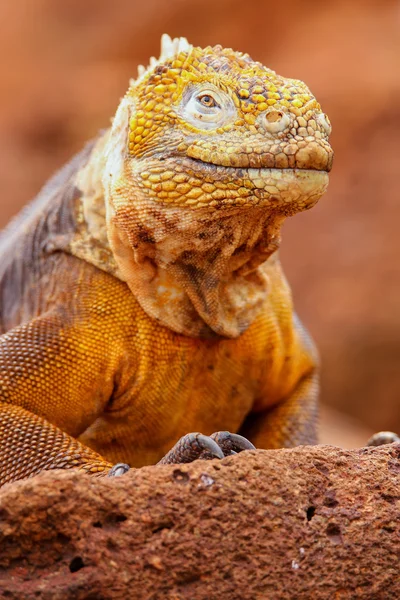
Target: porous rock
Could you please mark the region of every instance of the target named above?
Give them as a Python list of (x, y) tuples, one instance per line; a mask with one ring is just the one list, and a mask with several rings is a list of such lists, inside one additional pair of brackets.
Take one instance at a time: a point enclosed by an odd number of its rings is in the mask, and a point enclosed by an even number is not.
[(50, 600), (69, 599), (211, 600), (306, 599), (389, 599), (400, 598), (400, 443), (388, 446), (350, 451), (328, 446), (304, 447), (287, 450), (245, 452), (219, 461), (197, 461), (189, 465), (146, 467), (118, 478), (96, 479), (73, 471), (44, 473), (32, 479), (5, 486), (0, 492), (0, 598), (24, 600), (34, 598)]

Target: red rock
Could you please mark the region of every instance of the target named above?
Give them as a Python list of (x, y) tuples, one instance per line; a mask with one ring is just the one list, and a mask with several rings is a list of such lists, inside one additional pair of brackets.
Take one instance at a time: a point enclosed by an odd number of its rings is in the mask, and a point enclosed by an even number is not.
[(6, 486), (0, 491), (0, 598), (58, 600), (105, 599), (154, 600), (211, 600), (219, 598), (234, 600), (351, 599), (386, 600), (400, 597), (399, 565), (400, 561), (400, 443), (384, 447), (347, 451), (328, 446), (304, 447), (288, 450), (248, 452), (219, 461), (198, 461), (190, 465), (147, 467), (114, 479), (95, 479), (76, 472), (48, 472), (29, 480)]

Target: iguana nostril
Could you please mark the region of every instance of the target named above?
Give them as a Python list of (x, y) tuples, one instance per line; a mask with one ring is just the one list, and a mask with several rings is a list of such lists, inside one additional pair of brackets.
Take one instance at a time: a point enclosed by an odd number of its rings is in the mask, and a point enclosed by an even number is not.
[(273, 110), (266, 114), (266, 118), (269, 123), (273, 123), (277, 121), (282, 119), (283, 115), (283, 114), (281, 111)]
[(264, 126), (270, 133), (274, 133), (282, 131), (289, 125), (290, 121), (290, 117), (286, 113), (281, 110), (271, 108), (266, 111), (265, 115)]

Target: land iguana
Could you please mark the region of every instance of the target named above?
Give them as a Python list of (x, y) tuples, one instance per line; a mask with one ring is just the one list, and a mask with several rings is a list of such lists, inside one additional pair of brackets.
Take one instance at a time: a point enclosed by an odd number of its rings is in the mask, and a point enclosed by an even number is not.
[(244, 54), (217, 46), (202, 49), (163, 35), (161, 57), (142, 68), (121, 101), (110, 128), (102, 133), (46, 184), (37, 198), (5, 229), (0, 238), (0, 484), (26, 478), (44, 470), (77, 468), (96, 476), (121, 475), (130, 467), (160, 462), (187, 462), (197, 458), (219, 457), (248, 448), (274, 448), (316, 442), (318, 360), (315, 347), (293, 311), (291, 295), (278, 259), (281, 226), (285, 218), (313, 206), (326, 190), (333, 155), (328, 139), (332, 127), (314, 97), (302, 81), (284, 78)]

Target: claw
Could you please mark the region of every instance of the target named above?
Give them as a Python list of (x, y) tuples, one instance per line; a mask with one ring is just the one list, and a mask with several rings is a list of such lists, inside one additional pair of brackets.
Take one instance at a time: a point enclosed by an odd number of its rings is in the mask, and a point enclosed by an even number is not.
[(197, 441), (202, 450), (210, 454), (213, 458), (217, 458), (221, 459), (225, 457), (223, 451), (218, 444), (211, 436), (206, 436), (202, 434), (197, 434)]
[(388, 431), (382, 431), (373, 435), (367, 442), (367, 446), (378, 446), (392, 443), (396, 442), (400, 442), (400, 437), (396, 433)]
[(196, 459), (209, 460), (215, 458), (221, 459), (227, 456), (246, 450), (255, 449), (252, 443), (242, 436), (225, 431), (215, 433), (210, 436), (206, 436), (200, 433), (190, 433), (181, 438), (169, 452), (160, 460), (158, 464), (172, 464), (189, 463)]
[(169, 452), (160, 460), (158, 464), (173, 464), (188, 463), (206, 455), (210, 458), (223, 458), (224, 456), (223, 452), (218, 445), (212, 438), (199, 433), (190, 433), (181, 438)]
[(231, 433), (227, 431), (221, 431), (213, 434), (210, 437), (217, 442), (219, 446), (222, 450), (226, 456), (240, 452), (246, 450), (254, 450), (255, 446), (248, 440), (244, 437), (238, 434)]
[(107, 476), (110, 477), (116, 477), (124, 475), (130, 469), (129, 465), (128, 465), (124, 463), (116, 463), (110, 470)]

